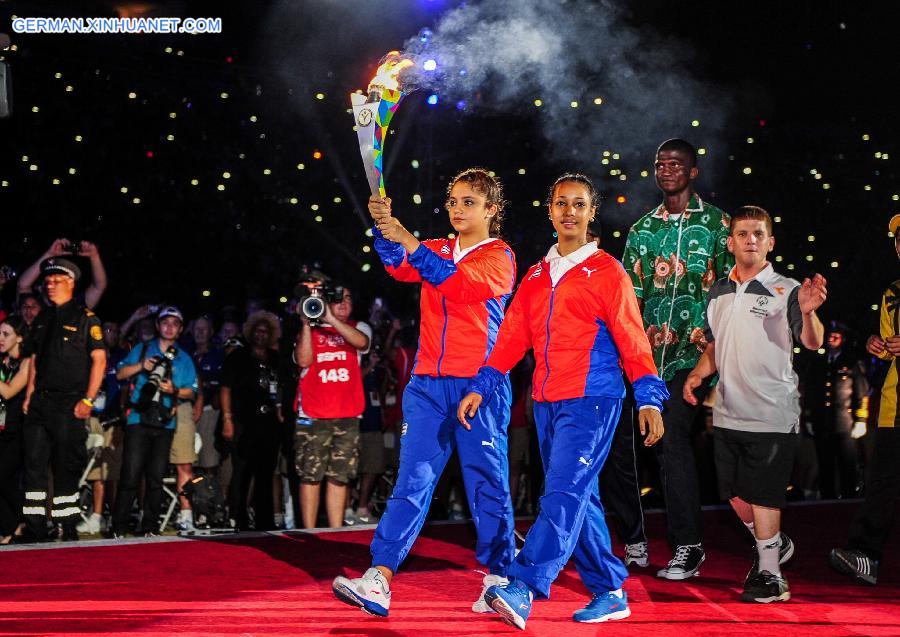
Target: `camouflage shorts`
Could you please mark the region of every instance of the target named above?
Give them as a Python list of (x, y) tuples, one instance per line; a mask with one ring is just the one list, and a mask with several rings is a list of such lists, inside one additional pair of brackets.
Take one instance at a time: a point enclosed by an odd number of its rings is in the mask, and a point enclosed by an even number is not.
[(296, 426), (294, 442), (295, 468), (302, 482), (319, 482), (325, 477), (341, 483), (346, 483), (356, 477), (359, 453), (359, 421), (356, 417), (341, 419), (314, 419), (310, 426)]

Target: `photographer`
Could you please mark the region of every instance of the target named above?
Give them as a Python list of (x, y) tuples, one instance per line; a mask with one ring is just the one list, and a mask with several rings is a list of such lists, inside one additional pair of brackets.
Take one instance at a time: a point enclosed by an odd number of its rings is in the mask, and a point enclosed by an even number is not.
[(326, 285), (320, 288), (325, 301), (322, 320), (315, 319), (316, 326), (310, 325), (309, 303), (304, 303), (304, 319), (295, 348), (295, 358), (299, 366), (307, 369), (299, 383), (300, 407), (312, 420), (298, 418), (296, 458), (296, 467), (301, 480), (300, 492), (301, 514), (304, 528), (315, 528), (318, 514), (321, 481), (327, 477), (326, 509), (329, 527), (342, 527), (348, 482), (356, 475), (359, 439), (359, 419), (365, 408), (360, 367), (360, 356), (368, 351), (371, 339), (371, 329), (366, 323), (350, 320), (353, 306), (350, 290)]
[(94, 309), (99, 302), (107, 286), (107, 276), (97, 246), (87, 241), (73, 241), (63, 238), (55, 240), (44, 254), (31, 266), (22, 273), (17, 284), (18, 297), (34, 292), (33, 285), (40, 275), (41, 271), (41, 264), (45, 259), (69, 255), (85, 257), (91, 262), (92, 281), (90, 285), (84, 292), (83, 304), (90, 309)]
[(118, 366), (117, 379), (122, 380), (131, 379), (130, 408), (127, 413), (123, 458), (119, 487), (114, 510), (112, 532), (113, 537), (122, 537), (126, 531), (131, 507), (142, 477), (146, 479), (146, 488), (141, 532), (146, 536), (157, 535), (162, 494), (162, 483), (168, 463), (176, 422), (175, 414), (179, 400), (192, 401), (198, 389), (196, 371), (191, 357), (175, 346), (183, 328), (183, 316), (176, 307), (166, 307), (159, 314), (157, 321), (160, 337), (136, 346)]

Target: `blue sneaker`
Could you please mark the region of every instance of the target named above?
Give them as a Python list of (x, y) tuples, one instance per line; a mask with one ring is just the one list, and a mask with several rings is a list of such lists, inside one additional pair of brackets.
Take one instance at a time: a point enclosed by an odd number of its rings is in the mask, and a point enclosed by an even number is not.
[(507, 585), (492, 585), (485, 591), (484, 600), (500, 615), (504, 622), (523, 630), (532, 608), (533, 592), (522, 580), (512, 579)]
[(574, 621), (584, 623), (596, 623), (627, 618), (632, 614), (627, 603), (627, 594), (622, 590), (622, 598), (611, 592), (595, 595), (589, 604), (584, 608), (575, 612), (573, 616)]
[(359, 608), (369, 614), (387, 618), (391, 599), (391, 594), (389, 585), (382, 574), (373, 567), (368, 569), (362, 577), (351, 579), (340, 575), (334, 579), (332, 586), (334, 594), (340, 601)]

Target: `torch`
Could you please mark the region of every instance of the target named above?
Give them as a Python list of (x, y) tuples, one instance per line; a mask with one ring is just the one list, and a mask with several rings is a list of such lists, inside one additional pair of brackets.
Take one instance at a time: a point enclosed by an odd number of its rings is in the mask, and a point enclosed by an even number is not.
[(415, 65), (411, 60), (402, 59), (398, 51), (391, 51), (386, 55), (383, 63), (378, 68), (367, 89), (367, 95), (356, 93), (351, 94), (351, 102), (356, 123), (360, 151), (371, 193), (382, 197), (386, 196), (383, 174), (383, 150), (389, 124), (401, 101), (406, 94), (400, 90), (399, 75), (405, 69)]

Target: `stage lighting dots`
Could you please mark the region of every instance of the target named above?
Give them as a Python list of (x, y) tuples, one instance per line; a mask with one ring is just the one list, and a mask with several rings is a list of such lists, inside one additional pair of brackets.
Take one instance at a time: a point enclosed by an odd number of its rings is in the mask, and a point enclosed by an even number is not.
[(362, 272), (366, 272), (370, 271), (371, 267), (372, 266), (368, 263), (364, 263), (361, 268)]
[(896, 194), (895, 194), (893, 195), (892, 196), (892, 200), (896, 201), (900, 200), (900, 195)]
[(317, 160), (320, 160), (323, 156), (322, 152), (318, 150), (316, 150), (312, 153), (312, 157)]
[(296, 197), (292, 197), (289, 201), (291, 205), (297, 205), (299, 201)]
[(643, 170), (640, 174), (642, 178), (645, 178), (649, 176), (649, 172), (647, 170)]
[(288, 299), (286, 296), (282, 296), (280, 297), (279, 298), (279, 302), (283, 304), (287, 303)]
[(231, 177), (231, 173), (226, 171), (222, 173), (222, 177), (225, 179), (229, 179)]
[(137, 95), (135, 92), (131, 92), (128, 94), (128, 98), (131, 99), (136, 99)]
[(702, 147), (698, 149), (698, 155), (705, 155), (707, 152), (708, 151), (704, 148)]
[(314, 203), (310, 206), (311, 210), (315, 211), (319, 210), (319, 205)]
[(166, 46), (164, 50), (165, 53), (170, 54), (173, 52), (173, 49), (174, 48)]
[(171, 134), (168, 134), (166, 138), (170, 142), (175, 140), (175, 136)]
[(814, 256), (812, 255), (807, 255), (805, 258), (807, 262), (810, 262), (814, 260)]
[(774, 223), (780, 223), (782, 219), (780, 216), (775, 216), (773, 219)]
[(838, 261), (833, 261), (830, 263), (830, 267), (835, 269), (839, 267), (839, 265)]
[(194, 186), (198, 186), (199, 184), (199, 180), (195, 178), (193, 179), (191, 179), (190, 184)]
[(826, 351), (824, 348), (820, 348), (816, 350), (817, 354), (822, 355), (823, 355), (827, 352)]
[(364, 253), (368, 253), (371, 251), (371, 247), (369, 245), (365, 245), (361, 248)]
[(323, 100), (325, 97), (326, 96), (322, 93), (320, 92), (315, 95), (315, 96), (317, 100)]
[(457, 102), (455, 106), (457, 110), (463, 110), (466, 108), (466, 104), (465, 100), (461, 100)]
[(171, 119), (176, 119), (177, 117), (177, 113), (173, 112), (169, 112), (168, 117)]
[(601, 161), (601, 164), (606, 165), (610, 164), (609, 163), (609, 159), (604, 157)]
[(267, 175), (265, 176), (271, 175), (271, 169), (267, 168), (266, 167), (263, 171), (263, 175)]
[(613, 233), (613, 237), (617, 238), (621, 237), (621, 231), (617, 230), (616, 229)]
[(6, 180), (2, 180), (4, 181), (0, 182), (0, 186), (4, 187), (8, 187), (9, 186), (9, 182)]
[(448, 233), (447, 238), (450, 239), (454, 239), (456, 235), (454, 234), (456, 233), (450, 232), (452, 233)]
[(36, 164), (32, 164), (29, 166), (29, 170), (32, 171), (36, 171), (38, 170), (38, 166)]
[(593, 103), (596, 105), (600, 105), (604, 102), (603, 101), (601, 97), (596, 97), (595, 99), (594, 97)]
[(618, 160), (620, 159), (620, 155), (618, 153), (614, 153), (612, 156), (613, 161), (614, 160)]
[(876, 311), (880, 308), (879, 307), (877, 304), (873, 304), (870, 306), (871, 310)]
[(338, 196), (335, 196), (333, 200), (334, 203), (339, 204), (342, 202), (342, 198)]
[(369, 228), (365, 231), (364, 235), (370, 238), (373, 237), (372, 229), (370, 228)]
[(426, 71), (433, 71), (436, 69), (437, 65), (436, 61), (433, 59), (427, 59), (423, 64), (423, 69)]
[(249, 119), (250, 122), (256, 123), (258, 119), (256, 115), (251, 115)]
[(61, 79), (62, 77), (62, 73), (58, 72), (56, 72), (54, 76), (56, 80), (57, 79)]
[(413, 195), (412, 199), (415, 205), (416, 203), (417, 205), (422, 203), (422, 198), (420, 194), (417, 193)]
[(820, 180), (822, 179), (822, 175), (821, 173), (817, 173), (814, 177), (815, 180)]
[(61, 181), (57, 178), (53, 178), (55, 179), (52, 179), (52, 184), (55, 185), (60, 185)]
[(796, 354), (800, 354), (801, 352), (801, 348), (799, 347), (794, 347), (793, 349), (793, 353)]
[(807, 237), (807, 241), (809, 242), (813, 242), (815, 241), (815, 237), (814, 235), (810, 235)]
[(533, 103), (534, 103), (534, 106), (539, 107), (540, 107), (544, 104), (543, 103), (541, 99), (535, 99)]
[(578, 101), (574, 101), (574, 100), (570, 102), (570, 106), (573, 108), (578, 108), (579, 104)]
[(748, 137), (746, 140), (747, 144), (753, 144), (755, 140), (754, 139), (753, 137)]
[(220, 93), (220, 98), (224, 100), (224, 99), (228, 99), (229, 95), (227, 92), (224, 92)]
[(65, 87), (65, 91), (68, 92), (72, 92), (74, 91), (74, 87), (70, 85), (68, 85)]
[(783, 257), (782, 255), (778, 255), (775, 257), (775, 261), (780, 263), (781, 262), (783, 261)]
[(627, 199), (624, 195), (619, 195), (616, 199), (616, 200), (618, 204), (622, 204), (626, 203)]
[(752, 168), (748, 166), (743, 168), (743, 174), (748, 175), (752, 173)]
[(418, 169), (420, 165), (418, 160), (417, 159), (413, 159), (411, 162), (411, 164), (412, 168), (417, 169)]
[(538, 207), (541, 205), (539, 200), (533, 200), (532, 202), (532, 206), (534, 207)]
[(148, 150), (145, 154), (147, 158), (153, 158), (154, 156), (154, 154), (152, 150)]
[(433, 106), (437, 104), (439, 99), (437, 95), (438, 94), (432, 94), (430, 95), (429, 95), (426, 101), (429, 105)]
[(822, 186), (824, 190), (826, 190), (830, 189), (831, 185), (828, 183), (824, 183)]
[(876, 157), (874, 158), (880, 159), (882, 155), (882, 154), (879, 150), (878, 152), (875, 152), (874, 156)]
[(209, 290), (203, 290), (202, 292), (202, 296), (205, 297), (210, 297), (211, 295), (211, 291)]
[(225, 185), (223, 184), (218, 184), (217, 187), (216, 187), (218, 191), (224, 191), (225, 189)]
[(871, 185), (868, 185), (868, 184), (864, 186), (864, 190), (867, 191), (871, 191), (872, 189)]
[(795, 268), (794, 264), (788, 264), (787, 267), (787, 269), (793, 271)]
[(323, 220), (322, 216), (318, 215), (314, 218), (316, 222), (320, 222)]
[(870, 139), (870, 135), (868, 134), (863, 134), (862, 136), (862, 140), (865, 141), (869, 141)]
[(141, 203), (141, 199), (138, 197), (136, 197), (132, 199), (132, 203), (136, 205), (138, 205)]
[(233, 57), (231, 56), (227, 56), (225, 59), (226, 63), (230, 63), (229, 64), (233, 62)]
[(305, 169), (305, 165), (302, 163), (300, 163), (296, 165), (297, 170), (303, 170)]
[[(32, 110), (33, 113), (38, 113), (39, 111), (39, 107), (37, 106), (33, 106), (31, 110)], [(880, 152), (878, 155), (880, 156)]]
[(524, 175), (526, 174), (526, 170), (525, 168), (521, 168), (517, 171), (519, 175)]
[(691, 125), (693, 127), (699, 127), (700, 125), (700, 121), (695, 119), (696, 120), (692, 120)]
[(23, 162), (27, 162), (29, 159), (30, 158), (26, 155), (24, 155), (21, 157), (21, 161)]
[(77, 170), (73, 167), (68, 169), (68, 173), (71, 175), (75, 175), (77, 172)]
[(607, 150), (603, 152), (603, 157), (609, 157), (611, 155), (610, 151)]
[(128, 192), (128, 188), (124, 186), (120, 188), (120, 192), (123, 194), (127, 194)]
[(619, 176), (619, 180), (622, 181), (623, 181), (627, 180), (627, 175), (625, 174), (620, 174)]
[(412, 233), (415, 238), (420, 238), (420, 234), (418, 230), (414, 230), (413, 233)]

